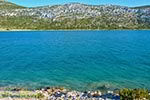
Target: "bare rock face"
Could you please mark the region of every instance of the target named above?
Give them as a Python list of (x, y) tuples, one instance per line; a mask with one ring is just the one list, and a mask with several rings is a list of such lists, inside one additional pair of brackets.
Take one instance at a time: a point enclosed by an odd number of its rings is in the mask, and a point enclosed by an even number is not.
[[(1, 10), (0, 16), (36, 16), (40, 18), (56, 18), (62, 16), (70, 18), (75, 17), (80, 18), (84, 18), (100, 16), (106, 15), (104, 16), (108, 17), (108, 15), (113, 16), (121, 16), (126, 17), (126, 15), (129, 19), (129, 17), (133, 17), (142, 16), (142, 18), (146, 17), (150, 17), (150, 10), (149, 8), (145, 9), (136, 9), (122, 6), (112, 5), (102, 5), (96, 6), (92, 5), (88, 5), (77, 3), (72, 3), (68, 4), (62, 5), (49, 6), (37, 7), (33, 8), (17, 9), (10, 10), (6, 9), (2, 11)], [(9, 4), (8, 2), (7, 4)]]

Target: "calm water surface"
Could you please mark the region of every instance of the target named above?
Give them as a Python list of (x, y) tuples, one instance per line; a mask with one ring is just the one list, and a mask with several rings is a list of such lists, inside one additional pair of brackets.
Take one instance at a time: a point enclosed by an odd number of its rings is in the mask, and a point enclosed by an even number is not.
[(31, 88), (35, 88), (43, 86), (64, 86), (69, 88), (81, 90), (88, 89), (92, 89), (100, 87), (106, 85), (112, 88), (125, 88), (123, 87), (132, 88), (146, 88), (150, 89), (150, 31), (32, 31), (30, 32), (0, 32), (0, 86), (22, 86)]

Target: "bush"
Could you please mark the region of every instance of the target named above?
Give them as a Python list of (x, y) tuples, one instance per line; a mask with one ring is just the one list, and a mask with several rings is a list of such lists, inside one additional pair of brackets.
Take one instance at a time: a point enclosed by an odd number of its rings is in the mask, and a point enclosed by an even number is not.
[(38, 99), (44, 98), (44, 95), (41, 93), (37, 93), (36, 96), (36, 98), (40, 98)]
[(13, 95), (9, 92), (5, 92), (1, 94), (0, 94), (2, 98), (9, 97), (11, 97)]
[(140, 100), (145, 98), (146, 99), (150, 99), (150, 97), (148, 91), (149, 90), (141, 89), (123, 89), (119, 91), (120, 99), (123, 100), (135, 100), (140, 99)]

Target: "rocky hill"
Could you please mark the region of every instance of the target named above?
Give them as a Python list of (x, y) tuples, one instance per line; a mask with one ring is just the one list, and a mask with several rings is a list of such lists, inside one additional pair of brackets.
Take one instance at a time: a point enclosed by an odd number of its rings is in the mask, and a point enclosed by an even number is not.
[[(150, 29), (150, 10), (149, 6), (138, 7), (134, 7), (132, 8), (123, 6), (115, 5), (89, 5), (77, 3), (71, 3), (62, 5), (46, 6), (30, 8), (25, 8), (8, 2), (0, 1), (0, 18), (4, 19), (0, 21), (0, 27), (4, 29)], [(14, 8), (12, 9), (7, 9), (9, 8)]]
[(5, 9), (16, 9), (25, 8), (23, 7), (10, 2), (8, 2), (4, 0), (0, 0), (0, 10)]

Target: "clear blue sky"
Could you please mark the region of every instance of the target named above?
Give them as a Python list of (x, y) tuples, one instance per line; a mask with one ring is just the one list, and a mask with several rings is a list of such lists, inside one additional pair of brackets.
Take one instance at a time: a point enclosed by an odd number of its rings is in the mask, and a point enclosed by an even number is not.
[(150, 0), (8, 0), (8, 1), (21, 5), (29, 7), (37, 6), (48, 5), (63, 4), (72, 2), (76, 2), (88, 4), (100, 5), (103, 4), (114, 4), (118, 5), (131, 6), (137, 6), (146, 5), (150, 5)]

